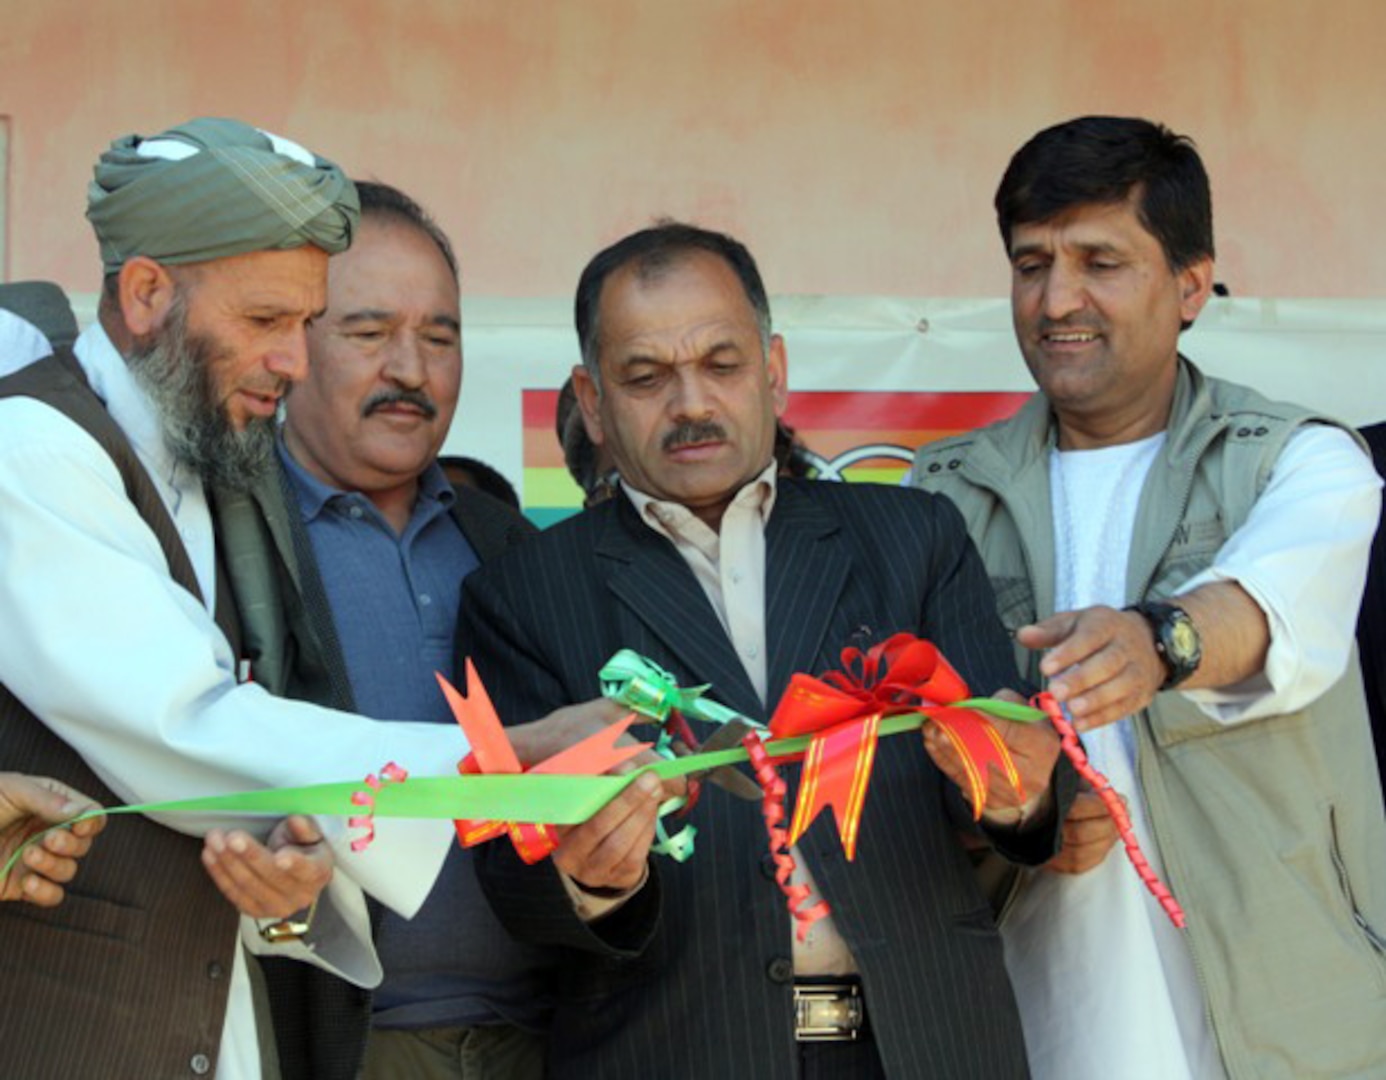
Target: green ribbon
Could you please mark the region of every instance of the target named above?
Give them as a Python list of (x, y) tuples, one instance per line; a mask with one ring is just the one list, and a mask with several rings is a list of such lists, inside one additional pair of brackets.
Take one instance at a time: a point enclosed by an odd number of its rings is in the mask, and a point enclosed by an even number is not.
[(598, 673), (603, 694), (642, 715), (661, 723), (674, 711), (712, 724), (723, 724), (738, 720), (757, 730), (765, 730), (765, 725), (704, 697), (711, 685), (681, 689), (670, 673), (630, 649), (623, 649), (614, 655)]
[[(492, 820), (568, 825), (584, 823), (642, 773), (649, 772), (663, 780), (688, 776), (747, 761), (749, 753), (741, 746), (716, 751), (690, 754), (656, 762), (624, 775), (572, 776), (536, 773), (408, 778), (404, 782), (387, 783), (373, 793), (375, 817)], [(294, 814), (356, 815), (363, 811), (351, 802), (352, 794), (367, 787), (362, 780), (263, 790), (180, 800), (103, 808), (85, 813), (53, 828), (63, 828), (92, 817), (131, 814), (223, 813), (283, 816)], [(1002, 719), (1027, 723), (1045, 718), (1044, 712), (1027, 706), (991, 699), (968, 699), (949, 707), (974, 709)], [(883, 737), (920, 729), (928, 717), (913, 711), (882, 719), (879, 735)], [(768, 741), (765, 748), (773, 759), (805, 752), (810, 736)], [(5, 879), (26, 848), (52, 829), (34, 836), (12, 854), (0, 875)], [(699, 698), (703, 706), (716, 704)]]
[[(685, 689), (680, 687), (671, 674), (652, 661), (627, 648), (617, 652), (600, 670), (599, 679), (604, 696), (661, 725), (675, 712), (721, 726), (738, 720), (754, 730), (765, 731), (765, 726), (704, 696), (710, 688), (710, 684)], [(694, 853), (697, 830), (690, 823), (671, 835), (663, 819), (688, 804), (685, 798), (670, 799), (660, 807), (652, 851), (683, 863)], [(662, 758), (673, 759), (676, 755), (671, 734), (667, 729), (661, 731), (652, 751)]]

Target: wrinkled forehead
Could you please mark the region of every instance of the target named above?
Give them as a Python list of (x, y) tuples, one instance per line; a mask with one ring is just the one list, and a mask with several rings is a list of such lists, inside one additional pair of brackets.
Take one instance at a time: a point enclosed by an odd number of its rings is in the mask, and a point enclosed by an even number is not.
[(652, 267), (631, 262), (614, 271), (604, 284), (599, 301), (599, 346), (604, 350), (647, 338), (678, 339), (759, 334), (757, 316), (733, 268), (720, 258), (709, 253), (694, 251), (675, 259), (667, 259)]

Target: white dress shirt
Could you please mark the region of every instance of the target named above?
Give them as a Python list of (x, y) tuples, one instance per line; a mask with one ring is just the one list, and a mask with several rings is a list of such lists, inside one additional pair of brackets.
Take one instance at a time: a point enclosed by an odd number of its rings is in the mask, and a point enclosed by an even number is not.
[[(642, 518), (652, 529), (669, 539), (703, 588), (762, 703), (766, 704), (767, 680), (765, 608), (765, 529), (775, 502), (776, 465), (773, 461), (764, 471), (739, 491), (725, 511), (717, 532), (681, 504), (655, 500), (622, 481), (622, 485)], [(858, 970), (849, 948), (829, 915), (812, 923), (805, 941), (793, 938), (794, 971), (801, 976), (847, 975)], [(806, 908), (820, 899), (816, 884), (797, 846), (790, 850), (796, 864), (791, 884), (808, 886), (812, 895), (803, 903)]]

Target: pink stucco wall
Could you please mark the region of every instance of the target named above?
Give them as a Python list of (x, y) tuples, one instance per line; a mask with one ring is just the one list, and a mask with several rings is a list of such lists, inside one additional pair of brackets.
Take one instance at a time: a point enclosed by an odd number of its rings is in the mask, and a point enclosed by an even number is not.
[(736, 231), (752, 245), (773, 292), (962, 296), (1003, 294), (1008, 282), (990, 212), (990, 195), (1011, 151), (1040, 126), (1087, 111), (1148, 114), (1198, 138), (1213, 177), (1223, 279), (1241, 296), (1375, 297), (1386, 294), (1386, 251), (1379, 212), (1386, 155), (1380, 124), (1386, 84), (1386, 7), (1377, 0), (1167, 0), (1158, 4), (991, 0), (944, 4), (906, 0), (741, 0), (354, 0), (286, 5), (273, 0), (127, 0), (120, 4), (0, 0), (0, 114), (9, 118), (7, 277), (51, 277), (80, 292), (97, 286), (95, 247), (81, 214), (91, 160), (114, 134), (153, 131), (194, 114), (234, 114), (307, 143), (358, 173), (397, 183), (432, 207), (459, 246), (471, 295), (566, 295), (583, 261), (600, 244), (662, 212)]

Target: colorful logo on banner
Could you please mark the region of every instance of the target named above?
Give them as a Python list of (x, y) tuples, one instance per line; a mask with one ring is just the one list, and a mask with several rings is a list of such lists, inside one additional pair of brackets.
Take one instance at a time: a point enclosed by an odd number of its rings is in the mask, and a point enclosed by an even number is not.
[[(1010, 417), (1030, 394), (1026, 392), (945, 392), (795, 391), (784, 418), (807, 448), (818, 478), (858, 482), (899, 483), (917, 446)], [(581, 510), (581, 492), (567, 472), (555, 432), (554, 418), (558, 394), (556, 390), (523, 390), (523, 501), (527, 516), (542, 528)]]

